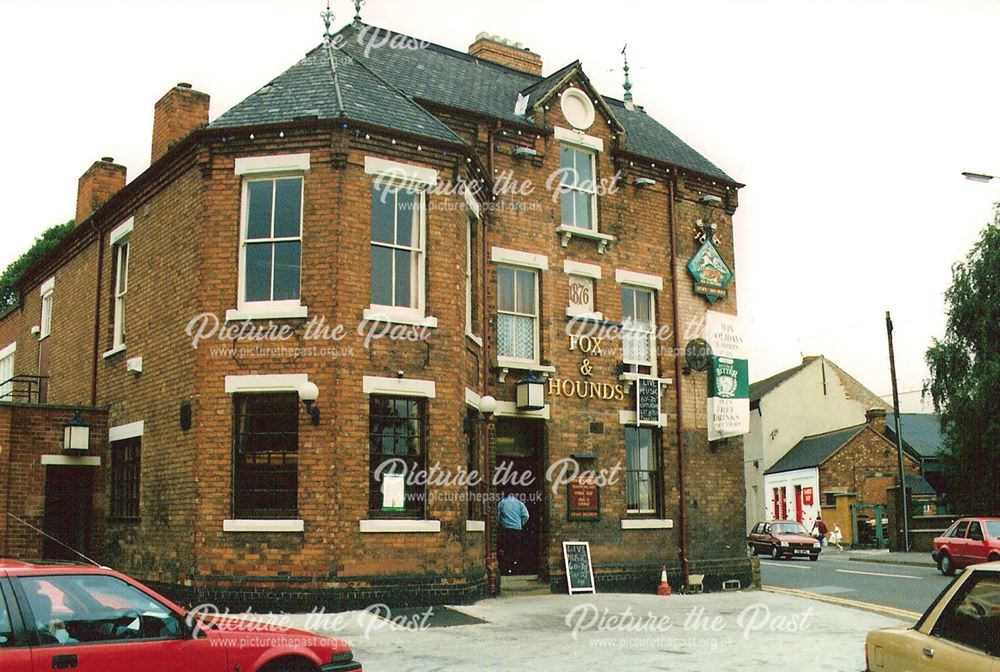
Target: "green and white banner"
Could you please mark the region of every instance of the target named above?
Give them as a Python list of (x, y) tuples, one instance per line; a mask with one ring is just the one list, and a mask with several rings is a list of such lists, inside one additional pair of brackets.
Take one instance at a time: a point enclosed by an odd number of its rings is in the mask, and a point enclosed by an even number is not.
[(710, 441), (748, 433), (750, 413), (748, 363), (738, 317), (714, 311), (707, 311), (705, 337), (712, 350), (711, 365), (709, 371), (709, 389), (707, 403), (708, 437)]

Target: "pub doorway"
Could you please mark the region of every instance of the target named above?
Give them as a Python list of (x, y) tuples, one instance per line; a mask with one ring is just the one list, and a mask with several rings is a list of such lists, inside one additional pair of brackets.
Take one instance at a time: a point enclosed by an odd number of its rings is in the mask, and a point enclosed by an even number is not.
[(59, 540), (64, 546), (45, 536), (43, 544), (43, 560), (75, 561), (80, 559), (67, 546), (85, 555), (91, 555), (89, 545), (91, 526), (93, 492), (92, 488), (94, 468), (79, 466), (48, 465), (46, 469), (45, 484), (45, 501), (43, 529), (46, 534)]
[[(501, 498), (511, 494), (523, 501), (528, 511), (529, 519), (520, 534), (520, 554), (503, 547), (503, 534), (501, 533), (498, 558), (501, 575), (537, 575), (543, 563), (545, 496), (545, 472), (543, 464), (544, 442), (544, 420), (506, 417), (498, 417), (496, 428), (496, 445), (495, 474), (496, 490)], [(515, 561), (518, 554), (520, 559)]]

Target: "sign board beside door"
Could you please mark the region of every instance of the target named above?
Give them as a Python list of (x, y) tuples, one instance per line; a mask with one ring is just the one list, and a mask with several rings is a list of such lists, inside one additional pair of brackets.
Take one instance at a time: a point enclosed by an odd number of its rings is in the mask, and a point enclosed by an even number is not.
[(575, 541), (563, 541), (563, 549), (568, 589), (569, 594), (582, 593), (596, 593), (594, 578), (590, 553), (589, 542)]

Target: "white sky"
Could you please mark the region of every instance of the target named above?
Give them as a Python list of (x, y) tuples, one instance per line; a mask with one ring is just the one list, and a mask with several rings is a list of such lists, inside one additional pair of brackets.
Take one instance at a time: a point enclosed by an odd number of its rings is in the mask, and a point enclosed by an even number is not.
[[(832, 0), (572, 1), (506, 0), (502, 2), (370, 0), (363, 10), (364, 20), (464, 51), (482, 29), (518, 40), (542, 55), (546, 74), (577, 58), (601, 92), (621, 97), (620, 49), (628, 41), (634, 97), (658, 120), (746, 186), (735, 218), (740, 310), (750, 342), (752, 381), (797, 364), (801, 354), (826, 354), (881, 396), (890, 392), (883, 312), (893, 310), (899, 383), (904, 410), (921, 410), (919, 389), (927, 374), (922, 353), (944, 326), (942, 293), (949, 284), (951, 264), (965, 255), (1000, 196), (1000, 181), (982, 185), (961, 179), (961, 170), (1000, 173), (997, 36), (1000, 32), (1000, 2), (944, 0)], [(212, 95), (212, 119), (277, 75), (321, 41), (323, 0), (68, 2), (0, 0), (0, 62), (4, 63), (0, 128), (4, 132), (0, 179), (4, 205), (0, 269), (17, 257), (43, 229), (74, 216), (77, 178), (98, 157), (109, 155), (128, 166), (130, 180), (148, 167), (153, 104), (171, 85), (183, 80)], [(351, 20), (353, 3), (334, 0), (335, 28)]]

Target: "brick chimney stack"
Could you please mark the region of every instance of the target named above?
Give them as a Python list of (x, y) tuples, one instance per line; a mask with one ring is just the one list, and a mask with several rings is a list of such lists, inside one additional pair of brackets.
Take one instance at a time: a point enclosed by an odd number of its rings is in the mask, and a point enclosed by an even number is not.
[(476, 41), (468, 48), (468, 53), (473, 56), (509, 67), (524, 72), (540, 76), (542, 75), (542, 59), (539, 55), (531, 51), (520, 43), (516, 43), (496, 35), (491, 35), (485, 32), (480, 32), (476, 37)]
[(79, 225), (86, 220), (101, 206), (125, 186), (127, 170), (125, 166), (114, 163), (113, 157), (103, 157), (91, 166), (79, 179), (75, 223)]
[(881, 435), (885, 435), (887, 423), (886, 418), (886, 410), (882, 408), (870, 408), (866, 413), (866, 423), (872, 427), (875, 431)]
[(208, 123), (210, 95), (193, 90), (190, 83), (181, 82), (171, 89), (155, 104), (152, 141), (151, 162), (155, 162), (169, 151), (172, 146), (183, 139), (196, 129)]

